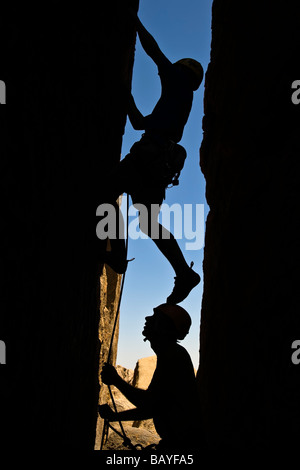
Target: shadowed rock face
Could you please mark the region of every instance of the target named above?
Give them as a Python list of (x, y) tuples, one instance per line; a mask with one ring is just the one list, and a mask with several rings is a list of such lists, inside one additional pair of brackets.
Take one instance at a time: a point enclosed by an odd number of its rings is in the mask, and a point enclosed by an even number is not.
[(213, 4), (211, 61), (206, 74), (203, 125), (204, 137), (201, 149), (201, 167), (206, 179), (206, 193), (210, 211), (207, 220), (204, 265), (204, 292), (201, 321), (201, 355), (198, 379), (205, 431), (210, 445), (243, 448), (276, 446), (283, 442), (296, 443), (299, 438), (299, 418), (298, 379), (300, 371), (291, 362), (291, 344), (300, 334), (298, 293), (299, 239), (298, 175), (296, 168), (299, 158), (299, 120), (300, 106), (293, 105), (291, 83), (300, 76), (296, 58), (300, 47), (297, 21), (292, 9), (287, 5), (275, 6), (273, 2), (227, 1), (215, 0)]
[(6, 82), (7, 104), (1, 107), (0, 120), (1, 150), (1, 301), (0, 338), (7, 346), (7, 365), (1, 371), (0, 413), (3, 436), (1, 447), (11, 444), (31, 450), (41, 448), (92, 449), (94, 444), (99, 390), (98, 377), (100, 344), (98, 335), (100, 290), (99, 277), (101, 270), (98, 254), (106, 248), (95, 236), (97, 206), (102, 202), (100, 194), (105, 194), (106, 170), (119, 160), (123, 132), (126, 118), (122, 82), (130, 83), (135, 39), (134, 26), (118, 15), (121, 0), (101, 7), (100, 17), (98, 5), (82, 4), (67, 6), (55, 1), (48, 5), (3, 5), (1, 13), (0, 37), (3, 53), (1, 60), (1, 79)]

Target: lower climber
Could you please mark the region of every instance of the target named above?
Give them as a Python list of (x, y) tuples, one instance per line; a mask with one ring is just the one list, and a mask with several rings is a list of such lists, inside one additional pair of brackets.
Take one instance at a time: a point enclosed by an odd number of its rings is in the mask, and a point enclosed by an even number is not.
[[(190, 292), (200, 281), (200, 276), (188, 265), (174, 236), (157, 221), (161, 205), (165, 197), (166, 188), (171, 184), (178, 184), (178, 178), (186, 157), (186, 150), (177, 143), (181, 140), (184, 128), (190, 114), (193, 98), (193, 92), (199, 88), (203, 78), (203, 69), (200, 63), (193, 59), (182, 59), (174, 63), (170, 62), (162, 52), (154, 39), (141, 23), (135, 12), (131, 11), (141, 43), (145, 51), (157, 65), (162, 87), (161, 97), (150, 115), (144, 117), (138, 109), (130, 92), (127, 89), (128, 103), (128, 115), (133, 128), (137, 130), (146, 130), (141, 139), (133, 145), (129, 154), (117, 165), (108, 179), (112, 182), (110, 190), (109, 199), (114, 201), (124, 192), (130, 195), (136, 208), (140, 203), (147, 209), (148, 217), (139, 217), (140, 230), (151, 238), (172, 266), (175, 272), (175, 285), (173, 291), (167, 299), (168, 303), (176, 304), (184, 300)], [(118, 248), (107, 253), (105, 262), (118, 272), (122, 273), (126, 271), (127, 263), (126, 258), (119, 257), (123, 250)], [(112, 248), (117, 244), (116, 240), (111, 244)], [(150, 236), (154, 233), (160, 236)]]
[(116, 413), (107, 405), (99, 406), (100, 417), (109, 421), (128, 421), (143, 420), (152, 418), (157, 432), (161, 438), (156, 450), (163, 452), (169, 450), (183, 450), (195, 447), (194, 437), (198, 436), (197, 448), (201, 444), (200, 437), (201, 428), (194, 429), (197, 422), (196, 389), (196, 382), (194, 370), (189, 353), (177, 342), (187, 336), (191, 323), (191, 319), (188, 313), (179, 305), (163, 304), (153, 309), (155, 314), (147, 317), (143, 331), (144, 341), (149, 340), (151, 347), (157, 356), (157, 365), (151, 382), (147, 390), (138, 389), (125, 382), (118, 374), (113, 366), (105, 364), (101, 373), (103, 383), (116, 386), (127, 399), (133, 404), (135, 408)]

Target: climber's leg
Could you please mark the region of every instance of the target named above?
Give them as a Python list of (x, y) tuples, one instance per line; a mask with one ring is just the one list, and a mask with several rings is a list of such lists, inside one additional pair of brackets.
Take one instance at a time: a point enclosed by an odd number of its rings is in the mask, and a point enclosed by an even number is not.
[(174, 290), (167, 300), (170, 303), (178, 303), (184, 300), (190, 292), (200, 281), (200, 277), (187, 263), (179, 246), (177, 241), (172, 234), (158, 222), (159, 206), (155, 204), (147, 207), (148, 218), (140, 212), (140, 227), (141, 231), (149, 236), (154, 242), (158, 248), (170, 263), (176, 273)]

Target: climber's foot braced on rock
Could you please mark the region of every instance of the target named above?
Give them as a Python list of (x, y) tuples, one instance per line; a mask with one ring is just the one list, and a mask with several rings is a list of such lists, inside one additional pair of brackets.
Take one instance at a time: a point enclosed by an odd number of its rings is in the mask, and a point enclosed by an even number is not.
[(177, 304), (183, 301), (189, 294), (193, 288), (199, 284), (201, 279), (198, 273), (197, 273), (191, 268), (187, 268), (185, 271), (175, 277), (175, 283), (173, 291), (167, 299), (167, 303), (173, 304)]

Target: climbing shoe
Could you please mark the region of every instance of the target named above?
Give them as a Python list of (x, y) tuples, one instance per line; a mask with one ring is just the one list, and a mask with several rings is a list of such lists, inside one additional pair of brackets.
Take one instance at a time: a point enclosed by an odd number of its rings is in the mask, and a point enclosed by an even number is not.
[(133, 258), (129, 260), (122, 258), (124, 257), (117, 256), (111, 251), (109, 252), (105, 252), (104, 261), (104, 263), (111, 267), (115, 272), (119, 274), (123, 274), (125, 273), (127, 268), (128, 262), (132, 261), (135, 258)]
[(175, 277), (175, 283), (173, 291), (167, 299), (167, 303), (173, 304), (177, 304), (183, 301), (189, 294), (194, 287), (199, 284), (201, 279), (198, 273), (197, 273), (192, 269), (193, 263), (192, 263), (190, 268), (188, 268), (184, 271)]

